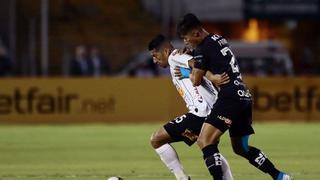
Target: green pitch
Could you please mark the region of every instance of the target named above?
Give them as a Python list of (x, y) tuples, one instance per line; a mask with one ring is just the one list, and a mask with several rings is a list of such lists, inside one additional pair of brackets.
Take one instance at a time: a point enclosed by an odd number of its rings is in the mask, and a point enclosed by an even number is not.
[[(62, 180), (104, 180), (109, 176), (120, 175), (126, 180), (159, 180), (174, 179), (160, 160), (149, 144), (149, 138), (152, 131), (156, 129), (161, 125), (69, 125), (65, 126), (0, 126), (0, 180), (49, 180), (53, 179)], [(255, 124), (256, 133), (249, 142), (264, 150), (278, 168), (294, 174), (295, 179), (308, 180), (320, 179), (320, 124), (315, 124), (275, 123), (273, 124)], [(247, 163), (248, 162), (232, 153), (228, 134), (221, 141), (220, 150), (229, 161), (235, 180), (271, 180), (269, 176), (260, 172)], [(175, 145), (186, 170), (194, 180), (206, 180), (210, 178), (202, 160), (201, 154), (196, 145), (190, 148), (182, 143)]]

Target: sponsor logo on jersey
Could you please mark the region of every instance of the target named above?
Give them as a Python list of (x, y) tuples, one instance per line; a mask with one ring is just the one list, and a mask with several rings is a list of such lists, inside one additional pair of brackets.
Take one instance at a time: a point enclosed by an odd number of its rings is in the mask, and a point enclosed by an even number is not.
[(178, 87), (177, 86), (177, 90), (181, 97), (182, 96), (183, 98), (184, 94), (184, 90), (182, 88)]
[(197, 88), (198, 87), (194, 87), (194, 89), (198, 102), (202, 103), (203, 102), (203, 98), (200, 94)]
[(231, 123), (232, 125), (232, 120), (223, 116), (219, 115), (218, 114), (217, 118), (225, 122), (225, 124), (227, 124), (230, 128)]
[(238, 90), (237, 93), (240, 97), (244, 97), (249, 98), (251, 97), (250, 91), (248, 90)]

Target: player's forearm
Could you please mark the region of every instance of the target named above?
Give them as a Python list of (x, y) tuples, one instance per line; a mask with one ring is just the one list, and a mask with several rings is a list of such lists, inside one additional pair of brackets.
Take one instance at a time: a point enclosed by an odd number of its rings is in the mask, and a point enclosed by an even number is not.
[(193, 86), (197, 86), (201, 85), (202, 79), (205, 74), (206, 73), (202, 70), (200, 70), (195, 68), (191, 71), (193, 72), (189, 75), (191, 76), (189, 77), (193, 85)]
[(195, 60), (192, 59), (188, 61), (188, 64), (189, 68), (194, 68), (194, 66)]
[(198, 81), (193, 74), (189, 74), (191, 75), (189, 77), (193, 85), (193, 86), (197, 86), (201, 84), (202, 83)]

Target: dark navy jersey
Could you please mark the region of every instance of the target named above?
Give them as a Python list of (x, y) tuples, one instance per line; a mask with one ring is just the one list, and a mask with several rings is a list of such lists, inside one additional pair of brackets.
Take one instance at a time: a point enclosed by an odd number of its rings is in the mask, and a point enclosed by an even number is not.
[(215, 34), (213, 35), (208, 35), (196, 48), (193, 52), (194, 57), (195, 61), (194, 67), (202, 70), (209, 71), (215, 74), (220, 74), (226, 72), (230, 78), (230, 83), (220, 86), (220, 91), (218, 97), (234, 98), (241, 100), (251, 100), (251, 96), (249, 91), (246, 86), (243, 82), (237, 61), (226, 40), (226, 39), (221, 36)]

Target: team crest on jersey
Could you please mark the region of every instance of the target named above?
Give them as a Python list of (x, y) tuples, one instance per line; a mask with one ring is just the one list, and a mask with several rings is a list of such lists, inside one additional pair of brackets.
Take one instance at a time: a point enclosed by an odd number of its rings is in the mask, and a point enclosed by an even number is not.
[(217, 118), (225, 122), (225, 124), (226, 124), (230, 127), (232, 123), (232, 120), (223, 116), (218, 115)]
[(187, 129), (182, 133), (182, 137), (183, 136), (191, 140), (192, 141), (196, 141), (198, 137), (198, 136), (191, 131), (192, 130)]

